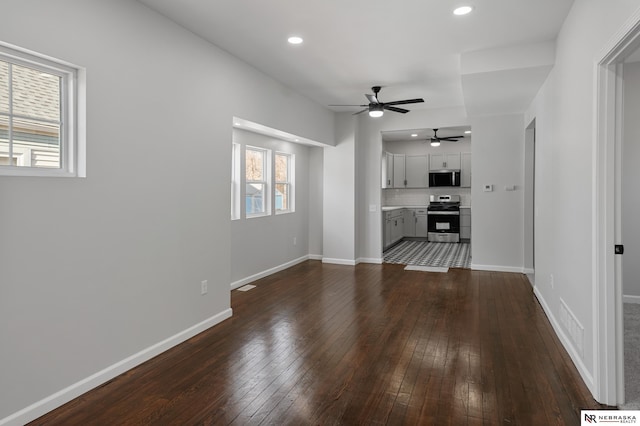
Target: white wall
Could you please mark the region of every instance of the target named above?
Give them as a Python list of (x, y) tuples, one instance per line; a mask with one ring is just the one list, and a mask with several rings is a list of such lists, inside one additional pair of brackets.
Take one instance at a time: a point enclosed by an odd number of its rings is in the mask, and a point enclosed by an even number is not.
[[(309, 253), (309, 210), (311, 181), (315, 182), (322, 179), (322, 173), (313, 175), (310, 172), (310, 150), (314, 148), (277, 139), (248, 131), (233, 129), (233, 141), (241, 145), (243, 154), (247, 145), (269, 149), (274, 155), (277, 151), (293, 154), (295, 167), (295, 182), (294, 186), (295, 196), (295, 211), (291, 213), (272, 215), (247, 219), (243, 213), (241, 218), (231, 222), (231, 288), (244, 284), (244, 280), (282, 265), (305, 258)], [(243, 202), (240, 209), (244, 208)]]
[(623, 294), (630, 300), (640, 301), (640, 227), (638, 223), (640, 216), (640, 193), (638, 189), (640, 185), (640, 143), (640, 98), (640, 62), (624, 65), (624, 119), (622, 167), (622, 223), (625, 251), (623, 258)]
[(313, 147), (309, 149), (309, 174), (310, 178), (309, 187), (309, 206), (308, 249), (308, 253), (312, 258), (321, 259), (323, 251), (323, 196), (324, 192), (323, 187), (324, 161), (323, 162), (324, 152), (324, 148)]
[(356, 134), (356, 122), (349, 113), (336, 114), (336, 146), (324, 148), (323, 163), (324, 167), (323, 186), (323, 262), (346, 264), (355, 264), (356, 258), (356, 249), (355, 244), (356, 232), (355, 228), (356, 222), (355, 210), (356, 172), (355, 168), (356, 154), (355, 140)]
[[(0, 222), (3, 230), (0, 242), (0, 340), (0, 420), (207, 319), (214, 322), (229, 314), (229, 287), (231, 276), (229, 201), (232, 116), (236, 116), (333, 145), (333, 114), (137, 3), (127, 0), (84, 0), (34, 1), (4, 0), (1, 7), (12, 15), (0, 25), (0, 40), (83, 66), (87, 68), (87, 179), (9, 178), (0, 179)], [(200, 296), (200, 280), (209, 280), (209, 294)], [(62, 401), (73, 392), (54, 398), (54, 403)]]
[[(523, 193), (524, 135), (522, 114), (471, 117), (473, 135), (472, 154), (472, 178), (472, 269), (500, 270), (517, 272), (523, 269)], [(493, 192), (484, 192), (484, 185), (493, 185)], [(505, 187), (515, 187), (514, 191), (507, 191)]]
[[(638, 1), (618, 0), (604, 2), (593, 0), (577, 0), (564, 23), (557, 42), (555, 67), (526, 114), (524, 122), (529, 123), (536, 118), (536, 204), (535, 231), (536, 293), (551, 321), (589, 388), (595, 395), (594, 378), (595, 370), (593, 345), (596, 328), (593, 320), (592, 227), (594, 161), (593, 157), (595, 88), (595, 61), (614, 34), (638, 8)], [(569, 332), (559, 323), (561, 300), (565, 302), (575, 318), (584, 329), (584, 340), (582, 348), (568, 337)]]

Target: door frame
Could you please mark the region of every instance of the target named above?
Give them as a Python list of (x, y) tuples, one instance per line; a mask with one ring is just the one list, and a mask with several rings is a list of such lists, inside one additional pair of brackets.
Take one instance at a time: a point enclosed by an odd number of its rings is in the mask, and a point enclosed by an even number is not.
[(622, 64), (626, 58), (640, 47), (640, 9), (638, 9), (605, 46), (595, 61), (596, 93), (593, 151), (593, 181), (592, 232), (593, 284), (592, 288), (594, 337), (593, 341), (594, 365), (594, 396), (599, 402), (613, 406), (624, 403), (624, 359), (622, 281), (622, 258), (614, 254), (614, 244), (621, 244), (621, 159), (623, 120), (623, 83)]

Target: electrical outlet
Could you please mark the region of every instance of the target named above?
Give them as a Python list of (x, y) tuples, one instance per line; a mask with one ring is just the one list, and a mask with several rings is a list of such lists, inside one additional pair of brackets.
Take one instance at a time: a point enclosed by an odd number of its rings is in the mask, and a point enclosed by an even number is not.
[(208, 293), (208, 280), (205, 280), (201, 281), (201, 295), (204, 295)]

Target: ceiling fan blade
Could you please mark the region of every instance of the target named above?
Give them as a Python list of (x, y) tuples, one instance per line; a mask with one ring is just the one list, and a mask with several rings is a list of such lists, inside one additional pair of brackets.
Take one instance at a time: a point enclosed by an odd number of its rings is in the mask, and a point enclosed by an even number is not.
[(337, 104), (332, 104), (327, 106), (332, 107), (368, 107), (368, 105), (355, 105)]
[(404, 113), (402, 114), (409, 112), (409, 110), (395, 107), (387, 105), (386, 103), (382, 105), (384, 109), (400, 113)]
[(463, 136), (451, 136), (447, 137), (441, 137), (441, 139), (460, 139), (465, 137)]
[(396, 101), (389, 102), (385, 102), (385, 105), (398, 105), (416, 103), (420, 103), (424, 102), (424, 99), (420, 98), (415, 98), (417, 99), (411, 99)]
[(369, 108), (366, 108), (353, 114), (351, 115), (358, 115), (364, 112), (369, 110)]
[(380, 102), (376, 99), (378, 98), (374, 95), (369, 94), (365, 94), (370, 103), (378, 104)]

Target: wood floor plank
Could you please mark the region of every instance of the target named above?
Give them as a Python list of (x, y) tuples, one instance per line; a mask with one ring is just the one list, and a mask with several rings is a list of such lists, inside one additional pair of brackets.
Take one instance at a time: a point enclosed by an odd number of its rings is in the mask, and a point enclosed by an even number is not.
[(227, 425), (342, 425), (349, 424), (428, 425), (435, 424), (472, 425), (520, 424), (525, 425), (574, 425), (581, 409), (603, 408), (593, 400), (523, 276), (519, 274), (450, 269), (448, 273), (405, 271), (402, 265), (360, 265), (353, 267), (307, 261), (253, 283), (257, 287), (247, 292), (233, 291), (230, 299), (235, 316), (36, 420), (33, 425), (176, 424)]

